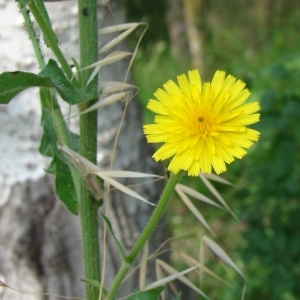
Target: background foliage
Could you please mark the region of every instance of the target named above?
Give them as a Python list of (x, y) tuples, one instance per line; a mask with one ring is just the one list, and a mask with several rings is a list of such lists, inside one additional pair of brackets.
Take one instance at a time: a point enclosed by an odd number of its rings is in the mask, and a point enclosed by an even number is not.
[[(251, 148), (249, 153), (243, 160), (234, 162), (224, 176), (235, 184), (234, 188), (217, 187), (241, 220), (239, 224), (228, 215), (205, 207), (201, 210), (219, 236), (220, 243), (245, 272), (248, 282), (246, 299), (276, 299), (291, 300), (300, 298), (300, 217), (299, 193), (300, 185), (300, 122), (300, 53), (298, 44), (300, 29), (300, 2), (291, 0), (257, 1), (215, 0), (207, 1), (193, 0), (200, 3), (197, 13), (197, 27), (200, 33), (203, 52), (203, 70), (204, 78), (207, 82), (216, 69), (222, 69), (245, 81), (252, 94), (251, 100), (259, 100), (262, 106), (261, 121), (255, 128), (261, 130), (261, 138), (259, 143)], [(156, 89), (169, 79), (175, 79), (176, 75), (191, 68), (191, 59), (188, 48), (188, 42), (181, 50), (180, 58), (172, 56), (175, 44), (171, 42), (170, 35), (172, 24), (170, 13), (172, 1), (160, 0), (149, 0), (146, 5), (141, 1), (122, 0), (131, 20), (149, 21), (150, 29), (145, 38), (134, 66), (134, 75), (136, 83), (141, 87), (140, 97), (142, 102), (146, 103)], [(228, 288), (208, 280), (203, 289), (214, 299), (239, 299), (243, 283), (230, 272), (225, 273), (214, 262), (210, 266), (233, 284), (233, 288)], [(171, 231), (177, 234), (185, 231), (192, 226), (199, 226), (179, 201), (170, 210), (168, 218)], [(203, 230), (199, 227), (199, 232), (189, 235), (183, 243), (191, 255), (197, 252)], [(176, 1), (182, 7), (194, 1)], [(172, 244), (175, 249), (183, 245), (182, 241)], [(145, 123), (152, 117), (145, 114)], [(183, 28), (187, 24), (182, 22)]]

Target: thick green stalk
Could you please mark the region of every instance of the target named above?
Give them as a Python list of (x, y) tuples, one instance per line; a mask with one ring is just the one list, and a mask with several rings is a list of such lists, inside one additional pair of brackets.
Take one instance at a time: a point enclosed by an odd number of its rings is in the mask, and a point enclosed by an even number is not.
[(156, 227), (164, 212), (170, 198), (183, 172), (176, 174), (172, 174), (168, 181), (155, 209), (152, 215), (141, 234), (136, 242), (127, 258), (127, 262), (123, 263), (120, 269), (113, 282), (107, 297), (106, 300), (111, 300), (115, 299), (115, 296), (119, 288), (127, 273), (132, 266), (136, 258), (141, 251), (145, 243), (150, 237)]
[[(70, 166), (73, 177), (75, 181), (76, 191), (79, 198), (79, 215), (81, 224), (83, 255), (85, 279), (87, 279), (86, 288), (86, 300), (98, 300), (99, 289), (88, 283), (89, 279), (100, 283), (100, 262), (99, 251), (98, 228), (98, 212), (99, 204), (91, 196), (83, 179), (79, 179), (79, 175), (74, 168)], [(98, 58), (97, 21), (97, 14), (96, 10), (97, 0), (78, 0), (79, 12), (80, 44), (80, 63), (82, 67), (95, 62)], [(43, 2), (39, 0), (39, 6), (34, 2), (30, 2), (28, 6), (33, 14), (43, 33), (45, 40), (59, 61), (66, 75), (71, 79), (72, 75), (71, 69), (57, 44), (57, 40), (43, 6)], [(92, 162), (96, 163), (97, 145), (97, 111), (91, 113), (82, 115), (80, 119), (80, 142), (81, 154)], [(59, 136), (64, 144), (70, 147), (68, 132), (55, 97), (52, 96), (50, 91), (46, 91), (47, 95), (44, 97), (42, 105), (51, 110)], [(41, 68), (45, 65), (39, 47), (37, 39), (33, 39), (33, 45), (35, 50), (39, 55), (39, 64)], [(82, 76), (83, 80), (82, 85), (84, 87), (90, 73), (88, 70), (83, 72)], [(97, 77), (88, 85), (91, 90), (97, 90)], [(79, 108), (84, 109), (95, 102), (96, 99), (87, 104), (82, 104)], [(30, 34), (34, 35), (30, 20), (27, 17), (27, 24), (30, 28)]]
[[(84, 181), (82, 181), (80, 190), (79, 209), (79, 213), (81, 224), (84, 270), (85, 279), (95, 281), (100, 283), (100, 257), (98, 233), (98, 205), (91, 196)], [(80, 66), (82, 68), (97, 61), (98, 57), (98, 43), (97, 20), (97, 0), (78, 0), (79, 28), (80, 54)], [(92, 162), (96, 164), (97, 146), (97, 111), (86, 114), (80, 115), (80, 134), (81, 154)], [(86, 282), (86, 300), (98, 300), (99, 291), (98, 288)], [(85, 86), (91, 71), (87, 70), (82, 72), (83, 84)], [(97, 76), (89, 85), (89, 89), (94, 91), (97, 90)], [(84, 109), (92, 104), (98, 99), (94, 99), (87, 104), (82, 104), (79, 108)]]

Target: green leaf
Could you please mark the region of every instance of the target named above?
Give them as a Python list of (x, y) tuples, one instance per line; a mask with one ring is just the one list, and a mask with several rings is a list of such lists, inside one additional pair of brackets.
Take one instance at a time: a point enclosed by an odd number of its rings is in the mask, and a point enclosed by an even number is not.
[(104, 214), (100, 212), (101, 217), (102, 217), (106, 224), (108, 229), (112, 236), (115, 242), (115, 244), (119, 252), (120, 256), (123, 261), (126, 261), (126, 257), (123, 249), (121, 245), (117, 239), (113, 231), (111, 224), (109, 220)]
[[(64, 204), (70, 212), (76, 215), (78, 214), (78, 206), (76, 190), (68, 162), (62, 153), (57, 148), (58, 141), (57, 134), (54, 124), (55, 120), (53, 118), (54, 108), (48, 107), (47, 104), (52, 96), (50, 92), (41, 88), (40, 93), (41, 100), (44, 105), (42, 107), (42, 116), (41, 121), (43, 129), (43, 132), (40, 144), (39, 151), (43, 156), (49, 156), (53, 158), (49, 167), (46, 171), (54, 175), (55, 177), (55, 190), (58, 197)], [(79, 147), (79, 136), (69, 131), (70, 142), (72, 147), (77, 150)]]
[[(43, 133), (41, 139), (39, 151), (42, 155), (47, 156), (54, 157), (54, 151), (56, 151), (58, 142), (59, 142), (57, 136), (58, 134), (54, 125), (55, 121), (53, 118), (54, 111), (55, 109), (59, 110), (59, 106), (58, 108), (52, 106), (57, 102), (51, 100), (52, 95), (48, 90), (42, 89), (40, 91), (40, 96), (42, 104), (42, 111), (41, 124), (43, 129)], [(80, 147), (79, 146), (80, 144), (79, 139), (79, 135), (69, 131), (68, 132), (71, 147), (74, 151), (79, 152)]]
[(0, 75), (0, 103), (5, 104), (9, 103), (15, 96), (24, 90), (29, 88), (36, 87), (45, 87), (49, 88), (53, 87), (50, 77), (46, 76), (42, 76), (26, 72), (16, 71), (14, 72), (5, 72)]
[[(98, 280), (86, 279), (81, 279), (81, 281), (86, 283), (93, 287), (97, 288), (99, 291), (100, 282), (96, 281)], [(102, 286), (102, 291), (103, 295), (107, 295), (108, 294), (107, 290), (103, 287)]]
[(29, 0), (16, 0), (16, 2), (19, 2), (19, 8), (22, 9), (31, 1)]
[(87, 283), (91, 286), (97, 288), (99, 291), (100, 282), (96, 280), (88, 279), (81, 279), (81, 281)]
[(69, 211), (74, 215), (78, 215), (78, 204), (76, 192), (71, 172), (70, 171), (69, 165), (65, 163), (64, 158), (61, 157), (61, 152), (57, 151), (47, 170), (45, 171), (55, 176), (55, 191), (57, 196), (64, 204)]
[(69, 80), (67, 79), (62, 71), (54, 60), (50, 59), (46, 67), (38, 74), (31, 73), (27, 72), (18, 71), (12, 72), (5, 72), (0, 75), (0, 103), (5, 104), (9, 103), (16, 95), (25, 90), (29, 88), (39, 87), (42, 88), (54, 88), (59, 94), (63, 100), (70, 104), (76, 104), (91, 100), (94, 96), (90, 93), (87, 93), (73, 86)]
[(78, 79), (79, 82), (83, 82), (83, 79), (81, 69), (79, 64), (73, 57), (72, 60), (75, 67), (77, 73)]
[(128, 300), (150, 300), (159, 299), (159, 296), (162, 291), (163, 291), (164, 287), (163, 285), (162, 287), (158, 287), (150, 290), (140, 292), (129, 297)]
[(42, 108), (42, 116), (41, 121), (43, 129), (43, 133), (41, 139), (39, 148), (39, 152), (44, 156), (48, 156), (53, 157), (55, 149), (57, 149), (57, 135), (55, 130), (52, 116), (51, 111), (45, 108)]
[(76, 104), (91, 100), (94, 96), (92, 94), (84, 92), (81, 90), (73, 86), (68, 79), (67, 79), (62, 71), (57, 64), (55, 60), (50, 59), (47, 65), (38, 75), (46, 76), (50, 77), (53, 85), (64, 101), (70, 104)]
[(58, 150), (56, 155), (53, 160), (53, 163), (55, 163), (55, 190), (58, 197), (64, 204), (70, 212), (74, 214), (74, 215), (78, 215), (78, 206), (76, 190), (74, 184), (71, 172), (70, 171), (69, 165), (65, 163), (63, 158), (61, 158)]

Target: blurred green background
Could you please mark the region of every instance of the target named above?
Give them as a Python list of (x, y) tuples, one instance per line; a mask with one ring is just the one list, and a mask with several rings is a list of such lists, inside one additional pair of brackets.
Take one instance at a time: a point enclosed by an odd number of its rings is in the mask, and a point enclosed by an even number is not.
[[(192, 68), (199, 68), (203, 79), (208, 82), (217, 69), (224, 70), (247, 83), (252, 95), (250, 100), (255, 100), (261, 103), (261, 122), (254, 127), (261, 132), (260, 142), (252, 147), (243, 160), (237, 160), (228, 167), (228, 171), (221, 176), (235, 183), (234, 187), (216, 186), (241, 222), (237, 222), (227, 213), (199, 204), (200, 210), (218, 236), (217, 242), (224, 248), (243, 271), (248, 279), (246, 299), (268, 299), (293, 300), (300, 299), (300, 118), (300, 1), (286, 0), (147, 0), (122, 0), (129, 21), (147, 22), (149, 27), (140, 47), (133, 67), (134, 81), (141, 88), (139, 96), (144, 106), (152, 96), (154, 91), (169, 79), (175, 80), (178, 74), (185, 73)], [(182, 250), (197, 258), (203, 227), (187, 209), (178, 198), (169, 208), (167, 218), (170, 230), (174, 235), (188, 231), (191, 227), (200, 229), (172, 244), (173, 250)], [(229, 281), (232, 287), (227, 287), (207, 277), (202, 290), (214, 299), (240, 299), (243, 281), (231, 271), (226, 272), (215, 260), (207, 264), (223, 278)], [(173, 264), (178, 268), (185, 268), (173, 254)], [(137, 31), (136, 35), (129, 40), (133, 48), (141, 31)], [(145, 122), (151, 121), (151, 116), (145, 111)], [(208, 195), (208, 191), (200, 185), (198, 188)]]

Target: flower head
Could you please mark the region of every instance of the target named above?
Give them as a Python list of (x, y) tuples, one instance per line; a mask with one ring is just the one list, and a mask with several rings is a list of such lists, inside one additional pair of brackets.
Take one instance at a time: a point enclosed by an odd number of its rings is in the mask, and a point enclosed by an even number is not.
[(153, 158), (157, 161), (164, 160), (172, 157), (168, 170), (175, 174), (182, 170), (186, 170), (190, 176), (196, 176), (200, 173), (211, 173), (213, 168), (217, 174), (227, 171), (225, 163), (230, 164), (235, 158), (241, 158), (246, 154), (246, 150), (256, 141), (258, 141), (260, 133), (246, 126), (259, 121), (260, 114), (256, 113), (260, 110), (259, 102), (245, 103), (250, 93), (245, 87), (245, 83), (230, 75), (226, 75), (224, 71), (216, 71), (212, 81), (202, 84), (198, 70), (190, 70), (187, 75), (178, 75), (178, 85), (170, 80), (163, 85), (164, 89), (159, 88), (154, 95), (157, 100), (150, 99), (147, 108), (155, 113), (154, 124), (144, 125), (144, 132), (149, 143), (164, 143), (154, 154)]

